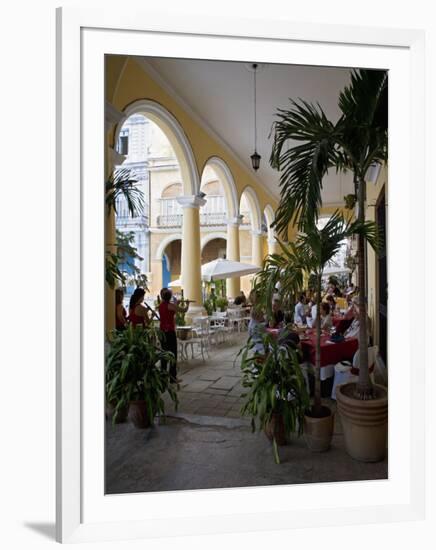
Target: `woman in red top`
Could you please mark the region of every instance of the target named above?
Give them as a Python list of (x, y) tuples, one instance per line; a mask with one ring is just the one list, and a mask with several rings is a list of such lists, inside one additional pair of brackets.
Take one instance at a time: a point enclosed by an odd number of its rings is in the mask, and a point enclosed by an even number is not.
[(115, 313), (116, 317), (116, 321), (115, 325), (117, 330), (122, 330), (126, 329), (127, 323), (127, 318), (126, 311), (123, 305), (123, 301), (124, 295), (123, 289), (117, 288), (115, 292), (115, 299), (116, 309)]
[(147, 310), (142, 303), (144, 300), (145, 293), (144, 289), (140, 288), (136, 288), (130, 299), (129, 308), (129, 319), (130, 323), (134, 326), (138, 325), (147, 326), (150, 321)]
[[(177, 312), (185, 313), (189, 307), (189, 301), (185, 307), (180, 306), (177, 301), (173, 303), (171, 302), (172, 292), (169, 288), (163, 288), (160, 293), (162, 301), (159, 306), (160, 328), (163, 333), (162, 344), (162, 349), (173, 353), (175, 360), (170, 366), (170, 378), (172, 383), (176, 383), (180, 381), (177, 378), (177, 340), (176, 333), (175, 316)], [(166, 370), (167, 368), (167, 361), (161, 361), (162, 368)]]

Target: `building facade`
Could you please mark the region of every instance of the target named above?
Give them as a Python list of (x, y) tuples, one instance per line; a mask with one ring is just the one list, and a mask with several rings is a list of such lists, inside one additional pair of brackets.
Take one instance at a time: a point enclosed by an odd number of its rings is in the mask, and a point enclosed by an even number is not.
[[(132, 231), (134, 235), (134, 245), (143, 260), (135, 262), (141, 272), (147, 275), (150, 293), (155, 297), (162, 288), (181, 277), (183, 205), (179, 200), (183, 195), (182, 175), (178, 161), (169, 141), (162, 130), (150, 120), (141, 115), (134, 114), (125, 121), (120, 132), (117, 146), (118, 153), (125, 156), (123, 164), (117, 167), (131, 170), (144, 194), (145, 200), (144, 210), (140, 216), (133, 218), (129, 217), (125, 201), (120, 199), (116, 219), (116, 229), (123, 232)], [(229, 211), (223, 186), (218, 175), (212, 167), (206, 166), (202, 176), (200, 189), (205, 201), (199, 212), (200, 224), (201, 265), (215, 259), (227, 257), (227, 229), (229, 218)], [(240, 262), (253, 263), (251, 221), (248, 201), (243, 194), (240, 205), (241, 218), (239, 224)], [(239, 287), (247, 293), (251, 287), (251, 276), (241, 278)], [(266, 235), (266, 220), (263, 218), (263, 230)]]

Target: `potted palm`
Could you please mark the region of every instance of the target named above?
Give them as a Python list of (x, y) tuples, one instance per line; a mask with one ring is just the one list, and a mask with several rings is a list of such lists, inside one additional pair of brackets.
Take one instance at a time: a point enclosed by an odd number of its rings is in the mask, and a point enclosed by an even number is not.
[(301, 370), (297, 353), (294, 349), (280, 345), (269, 334), (264, 334), (262, 338), (264, 354), (253, 353), (254, 343), (251, 338), (241, 351), (242, 386), (248, 390), (244, 396), (246, 400), (241, 410), (241, 414), (251, 416), (253, 433), (257, 429), (264, 430), (267, 436), (272, 440), (274, 456), (276, 463), (281, 463), (277, 446), (286, 444), (287, 438), (292, 431), (302, 435), (304, 412), (308, 405), (309, 399), (303, 374)]
[(307, 270), (315, 275), (316, 283), (316, 309), (317, 313), (315, 325), (316, 331), (315, 366), (315, 377), (314, 400), (313, 406), (306, 413), (304, 431), (307, 444), (312, 451), (326, 451), (330, 446), (333, 433), (333, 415), (330, 409), (321, 403), (321, 327), (321, 284), (323, 271), (333, 259), (338, 252), (344, 240), (354, 234), (364, 234), (372, 246), (376, 247), (376, 228), (374, 222), (367, 222), (362, 225), (359, 221), (346, 221), (341, 213), (337, 211), (332, 215), (323, 228), (319, 229), (315, 226), (310, 227), (307, 232), (299, 236), (297, 240), (297, 249)]
[[(322, 181), (329, 168), (352, 171), (358, 208), (357, 218), (361, 225), (365, 223), (366, 172), (373, 163), (387, 162), (387, 122), (388, 82), (387, 72), (361, 69), (352, 72), (350, 85), (343, 90), (339, 97), (340, 119), (335, 123), (330, 121), (319, 104), (314, 105), (301, 100), (293, 101), (290, 110), (278, 110), (278, 120), (273, 124), (274, 140), (270, 162), (272, 166), (280, 171), (280, 204), (276, 213), (276, 230), (283, 231), (291, 224), (296, 224), (303, 232), (317, 220), (322, 203)], [(366, 235), (361, 232), (358, 236), (358, 250), (357, 254), (360, 320), (359, 331), (359, 378), (357, 383), (341, 386), (338, 395), (338, 407), (343, 421), (345, 442), (348, 453), (354, 458), (366, 461), (374, 461), (383, 458), (386, 452), (387, 422), (387, 389), (371, 384), (368, 361), (368, 337), (365, 260)], [(373, 438), (375, 432), (380, 434)]]
[(162, 359), (170, 363), (174, 358), (170, 352), (162, 351), (158, 346), (158, 331), (154, 328), (134, 327), (130, 325), (125, 331), (112, 331), (110, 342), (110, 348), (107, 356), (106, 367), (106, 401), (114, 406), (113, 421), (114, 423), (128, 406), (129, 410), (129, 417), (135, 426), (139, 428), (144, 428), (151, 425), (156, 414), (165, 415), (165, 408), (162, 396), (166, 391), (177, 406), (177, 394), (170, 380), (169, 373), (160, 368), (159, 363)]
[[(300, 234), (295, 243), (280, 243), (281, 254), (273, 255), (267, 258), (262, 272), (258, 273), (255, 282), (255, 287), (258, 295), (263, 297), (265, 308), (270, 307), (274, 290), (279, 280), (281, 297), (283, 301), (293, 297), (301, 284), (301, 271), (310, 272), (316, 296), (317, 313), (321, 310), (321, 284), (323, 271), (338, 252), (344, 239), (356, 233), (364, 233), (371, 244), (376, 247), (376, 228), (372, 222), (367, 222), (362, 226), (358, 221), (352, 222), (346, 220), (338, 210), (331, 217), (321, 230), (314, 225), (307, 228), (305, 233)], [(305, 439), (310, 449), (314, 451), (324, 451), (329, 448), (333, 432), (333, 415), (328, 407), (321, 404), (321, 319), (318, 313), (316, 319), (316, 337), (314, 401), (312, 406), (305, 411), (304, 428)]]

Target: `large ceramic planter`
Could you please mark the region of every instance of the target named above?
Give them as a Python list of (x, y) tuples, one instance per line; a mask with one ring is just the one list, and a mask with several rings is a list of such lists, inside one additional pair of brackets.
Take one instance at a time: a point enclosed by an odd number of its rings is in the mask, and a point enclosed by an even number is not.
[(152, 419), (149, 418), (148, 410), (146, 405), (146, 401), (142, 400), (135, 401), (131, 401), (130, 403), (128, 416), (136, 428), (142, 429), (150, 427), (152, 423)]
[(385, 459), (387, 448), (388, 402), (387, 389), (379, 385), (374, 385), (376, 395), (374, 399), (368, 400), (358, 400), (352, 396), (357, 383), (349, 383), (338, 386), (336, 392), (337, 404), (342, 424), (346, 451), (354, 459), (365, 462), (377, 462)]
[(322, 416), (320, 417), (311, 416), (310, 414), (306, 414), (304, 418), (304, 436), (306, 443), (311, 451), (318, 452), (328, 451), (331, 443), (333, 433), (334, 421), (334, 416), (328, 407), (322, 407)]
[(270, 422), (265, 426), (265, 433), (271, 441), (275, 439), (277, 445), (282, 446), (287, 444), (286, 434), (283, 416), (277, 413), (274, 413), (271, 418)]

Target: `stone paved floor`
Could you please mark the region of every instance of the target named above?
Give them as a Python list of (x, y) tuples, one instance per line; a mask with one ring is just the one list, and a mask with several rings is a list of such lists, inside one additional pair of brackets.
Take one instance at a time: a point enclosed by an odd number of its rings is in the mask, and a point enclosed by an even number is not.
[[(249, 418), (241, 418), (240, 412), (242, 392), (239, 360), (235, 358), (248, 336), (246, 332), (234, 336), (234, 342), (212, 347), (209, 358), (203, 362), (202, 357), (179, 363), (179, 376), (182, 380), (179, 391), (179, 408), (177, 414), (171, 401), (166, 397), (166, 419), (157, 419), (154, 428), (139, 431), (129, 422), (113, 426), (108, 420), (106, 428), (106, 493), (117, 493), (256, 486), (303, 483), (368, 480), (379, 480), (388, 478), (388, 461), (372, 464), (358, 462), (350, 458), (345, 451), (339, 415), (335, 414), (335, 427), (330, 451), (323, 453), (311, 453), (303, 438), (292, 437), (289, 445), (280, 448), (281, 465), (275, 465), (271, 443), (263, 433), (251, 433)], [(324, 399), (334, 412), (337, 404), (330, 399)]]
[[(241, 380), (240, 362), (237, 356), (240, 349), (247, 341), (247, 332), (235, 333), (230, 341), (211, 346), (209, 352), (209, 357), (205, 356), (205, 362), (197, 351), (196, 356), (193, 360), (188, 350), (190, 361), (178, 361), (178, 376), (182, 380), (179, 391), (179, 403), (178, 412), (184, 414), (191, 414), (235, 418), (239, 418), (242, 401), (240, 396), (242, 391)], [(174, 413), (174, 406), (167, 396), (165, 399), (167, 415)]]
[(288, 445), (279, 448), (280, 464), (275, 463), (271, 444), (264, 433), (252, 433), (247, 419), (240, 419), (185, 415), (185, 417), (167, 417), (165, 423), (156, 422), (153, 428), (144, 430), (136, 429), (130, 422), (113, 426), (108, 420), (106, 430), (106, 493), (111, 494), (135, 492), (166, 491), (311, 483), (388, 479), (387, 459), (378, 463), (366, 463), (358, 462), (349, 457), (345, 451), (342, 434), (334, 433), (329, 451), (322, 453), (314, 453), (309, 450), (303, 437), (292, 437)]

